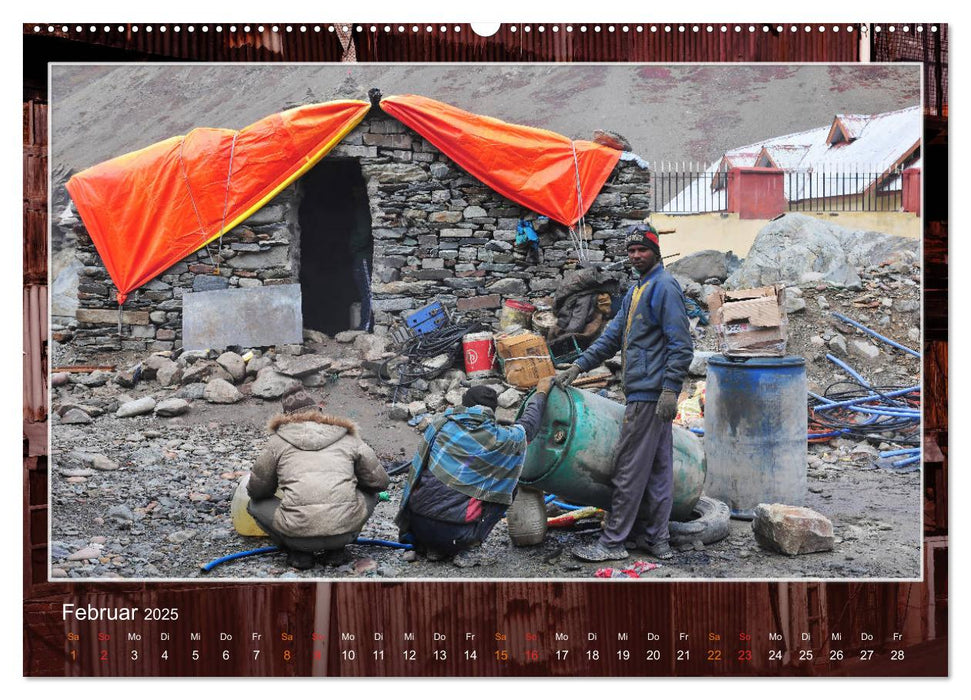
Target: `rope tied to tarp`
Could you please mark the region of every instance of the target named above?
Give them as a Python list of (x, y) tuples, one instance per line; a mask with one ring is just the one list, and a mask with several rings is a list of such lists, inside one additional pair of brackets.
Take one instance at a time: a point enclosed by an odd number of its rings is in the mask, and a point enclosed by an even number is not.
[[(227, 215), (232, 172), (236, 144), (240, 133), (238, 129), (233, 135), (226, 180), (224, 204), (221, 220), (218, 231), (217, 254), (221, 256), (221, 244)], [(181, 172), (187, 192), (199, 225), (199, 229), (205, 236), (209, 235), (206, 229), (193, 192), (189, 180), (184, 158), (184, 146), (187, 139), (192, 134), (191, 130), (188, 135), (183, 136), (180, 142), (179, 155), (179, 160)], [(212, 253), (207, 242), (205, 248), (217, 276), (219, 273), (219, 265), (213, 257)]]
[(587, 254), (583, 244), (583, 234), (585, 229), (584, 212), (582, 194), (582, 184), (580, 178), (578, 159), (575, 142), (571, 140), (572, 153), (573, 155), (578, 206), (578, 219), (577, 224), (579, 228), (576, 232), (573, 226), (568, 227), (577, 251), (579, 261), (584, 262), (587, 260)]

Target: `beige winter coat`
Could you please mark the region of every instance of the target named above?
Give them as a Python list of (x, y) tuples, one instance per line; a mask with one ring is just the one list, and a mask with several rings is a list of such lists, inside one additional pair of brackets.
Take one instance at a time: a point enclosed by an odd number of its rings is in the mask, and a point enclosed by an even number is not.
[(256, 460), (248, 486), (248, 493), (252, 499), (269, 498), (280, 488), (282, 505), (276, 511), (273, 524), (283, 535), (294, 537), (320, 537), (360, 531), (369, 516), (362, 491), (376, 493), (388, 487), (389, 478), (372, 448), (359, 438), (355, 424), (347, 419), (325, 415), (315, 410), (273, 417), (268, 427), (272, 434), (265, 448)]

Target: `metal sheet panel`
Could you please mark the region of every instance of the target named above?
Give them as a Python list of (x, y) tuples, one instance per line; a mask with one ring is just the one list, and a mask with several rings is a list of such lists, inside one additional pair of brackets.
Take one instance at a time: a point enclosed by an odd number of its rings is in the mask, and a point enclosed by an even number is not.
[(184, 294), (183, 299), (183, 345), (186, 350), (227, 347), (234, 345), (253, 347), (302, 342), (301, 285), (273, 285), (248, 289), (230, 289)]
[[(23, 288), (23, 411), (24, 421), (32, 423), (45, 421), (48, 409), (47, 370), (47, 285), (31, 285)], [(30, 444), (30, 454), (46, 454), (46, 440), (43, 446)], [(42, 447), (45, 451), (36, 451)]]

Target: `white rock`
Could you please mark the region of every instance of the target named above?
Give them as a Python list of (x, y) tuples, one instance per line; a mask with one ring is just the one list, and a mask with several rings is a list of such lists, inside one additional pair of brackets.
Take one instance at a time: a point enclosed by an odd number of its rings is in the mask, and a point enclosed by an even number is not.
[(156, 401), (152, 396), (147, 396), (142, 398), (122, 404), (115, 413), (116, 417), (123, 418), (152, 413), (156, 406)]

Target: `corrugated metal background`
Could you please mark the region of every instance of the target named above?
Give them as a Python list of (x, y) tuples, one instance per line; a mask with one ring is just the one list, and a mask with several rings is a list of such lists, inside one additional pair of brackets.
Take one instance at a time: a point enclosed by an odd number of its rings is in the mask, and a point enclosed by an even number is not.
[[(119, 584), (105, 585), (75, 585), (63, 600), (95, 608), (139, 608), (134, 622), (78, 622), (71, 616), (62, 622), (61, 598), (37, 601), (25, 607), (24, 662), (26, 675), (81, 676), (306, 676), (311, 674), (312, 656), (308, 652), (313, 626), (317, 584), (298, 584), (278, 586), (153, 584)], [(146, 609), (178, 608), (178, 621), (146, 621)], [(293, 634), (294, 643), (283, 641), (282, 633)], [(108, 634), (109, 639), (98, 639), (99, 632)], [(78, 636), (77, 642), (68, 640), (70, 633)], [(192, 651), (198, 649), (199, 659), (194, 661)], [(292, 652), (289, 660), (284, 656), (288, 648)], [(69, 654), (72, 649), (77, 653), (74, 661)], [(262, 635), (261, 639), (252, 638), (254, 632)], [(161, 633), (168, 633), (169, 639), (161, 639)], [(161, 657), (167, 649), (168, 659)]]
[[(24, 286), (23, 293), (23, 380), (24, 398), (23, 415), (25, 423), (44, 422), (47, 416), (48, 406), (47, 377), (47, 328), (48, 304), (47, 285), (32, 285)], [(39, 445), (32, 438), (29, 455), (46, 454), (46, 439)]]
[(339, 35), (352, 37), (357, 62), (467, 61), (649, 61), (653, 62), (822, 61), (855, 61), (859, 59), (860, 25), (731, 23), (650, 23), (504, 24), (494, 36), (480, 37), (467, 24), (349, 23), (345, 25), (281, 23), (139, 24), (24, 24), (24, 34), (52, 37), (149, 56), (205, 61), (340, 61), (346, 52)]

